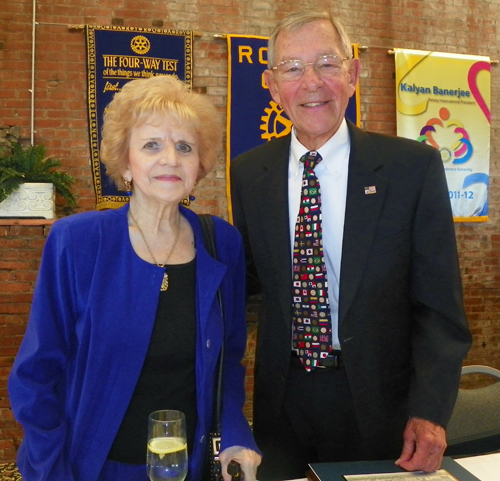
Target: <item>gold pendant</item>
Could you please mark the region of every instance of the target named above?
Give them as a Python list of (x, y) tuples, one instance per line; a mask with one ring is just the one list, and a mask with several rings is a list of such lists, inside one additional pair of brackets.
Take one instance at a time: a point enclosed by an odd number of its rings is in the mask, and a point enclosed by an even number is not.
[(169, 280), (168, 273), (165, 271), (162, 282), (160, 290), (163, 291), (164, 291), (168, 290), (169, 284)]

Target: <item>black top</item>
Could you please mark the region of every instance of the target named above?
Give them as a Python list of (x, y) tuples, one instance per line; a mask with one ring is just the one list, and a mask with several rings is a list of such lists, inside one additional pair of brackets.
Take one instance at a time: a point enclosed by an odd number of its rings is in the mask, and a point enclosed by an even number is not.
[(145, 465), (149, 414), (156, 410), (169, 409), (184, 411), (186, 421), (188, 452), (192, 449), (197, 421), (195, 364), (196, 352), (195, 266), (195, 259), (187, 264), (166, 266), (169, 277), (169, 289), (161, 292), (153, 331), (145, 361), (129, 405), (108, 456), (109, 460)]

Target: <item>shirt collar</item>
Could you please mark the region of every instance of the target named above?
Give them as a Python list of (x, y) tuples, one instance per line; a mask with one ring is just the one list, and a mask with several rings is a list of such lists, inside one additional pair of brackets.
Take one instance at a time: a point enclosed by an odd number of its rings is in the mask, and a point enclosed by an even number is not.
[[(321, 164), (331, 172), (340, 172), (344, 166), (347, 165), (350, 148), (350, 138), (346, 120), (344, 118), (338, 130), (318, 151), (323, 159)], [(301, 144), (296, 135), (295, 127), (293, 127), (291, 137), (289, 175), (292, 176), (302, 175), (302, 170), (300, 158), (309, 150)]]

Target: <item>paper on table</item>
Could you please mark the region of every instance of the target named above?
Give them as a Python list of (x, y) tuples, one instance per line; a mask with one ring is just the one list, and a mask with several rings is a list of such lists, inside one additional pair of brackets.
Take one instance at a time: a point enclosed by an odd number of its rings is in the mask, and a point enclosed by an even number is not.
[(432, 473), (424, 473), (423, 471), (415, 472), (384, 473), (353, 475), (344, 475), (344, 478), (348, 481), (458, 481), (456, 477), (452, 476), (448, 471), (442, 469)]
[(490, 454), (464, 458), (455, 459), (455, 461), (461, 465), (471, 473), (482, 481), (499, 481), (500, 465), (500, 452), (498, 453)]

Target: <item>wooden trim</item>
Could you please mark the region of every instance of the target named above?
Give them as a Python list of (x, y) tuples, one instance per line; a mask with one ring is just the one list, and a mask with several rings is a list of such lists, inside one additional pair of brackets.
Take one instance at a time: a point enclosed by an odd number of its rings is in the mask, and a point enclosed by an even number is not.
[(51, 225), (59, 219), (28, 219), (16, 218), (8, 219), (4, 218), (0, 220), (0, 225), (7, 226), (18, 226), (16, 225), (25, 226), (38, 226)]

